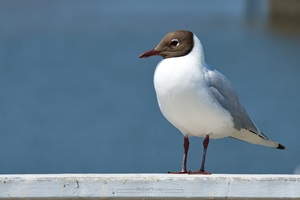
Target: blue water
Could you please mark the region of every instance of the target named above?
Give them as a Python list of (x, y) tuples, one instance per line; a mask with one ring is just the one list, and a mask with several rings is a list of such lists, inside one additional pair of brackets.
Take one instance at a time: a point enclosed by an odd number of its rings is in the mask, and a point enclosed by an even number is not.
[[(215, 173), (293, 173), (300, 164), (299, 128), (300, 110), (299, 76), (300, 72), (300, 35), (298, 31), (272, 28), (260, 18), (250, 22), (246, 16), (246, 2), (237, 0), (224, 3), (220, 1), (144, 1), (78, 1), (11, 1), (0, 1), (0, 134), (1, 138), (0, 165), (0, 173), (156, 173), (180, 170), (183, 150), (183, 135), (166, 121), (159, 111), (152, 82), (154, 69), (160, 58), (138, 59), (141, 53), (154, 47), (167, 32), (178, 29), (188, 29), (196, 33), (201, 40), (204, 47), (207, 62), (225, 74), (234, 84), (246, 109), (257, 125), (268, 136), (284, 145), (288, 148), (283, 151), (255, 145), (232, 139), (212, 140), (208, 150), (206, 169)], [(188, 169), (195, 170), (200, 167), (202, 152), (202, 138), (192, 138), (188, 163)]]

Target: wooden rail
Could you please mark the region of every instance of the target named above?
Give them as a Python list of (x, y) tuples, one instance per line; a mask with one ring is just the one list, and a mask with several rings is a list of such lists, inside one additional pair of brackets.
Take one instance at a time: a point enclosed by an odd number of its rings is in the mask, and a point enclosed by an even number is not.
[(237, 175), (229, 174), (197, 175), (151, 174), (52, 174), (46, 175), (43, 174), (39, 175), (0, 175), (0, 199), (98, 199), (181, 199), (185, 198), (194, 199), (288, 199), (300, 199), (300, 175), (245, 175), (241, 174)]

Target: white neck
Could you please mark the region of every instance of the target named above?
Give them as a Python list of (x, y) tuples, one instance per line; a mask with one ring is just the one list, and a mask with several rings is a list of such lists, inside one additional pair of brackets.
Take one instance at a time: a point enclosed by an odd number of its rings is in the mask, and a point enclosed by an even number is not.
[(201, 64), (204, 64), (205, 62), (204, 54), (203, 49), (201, 42), (195, 34), (194, 33), (194, 38), (193, 36), (194, 42), (194, 46), (192, 50), (189, 55), (194, 58), (199, 60)]
[(194, 34), (194, 46), (191, 52), (184, 56), (164, 59), (157, 65), (154, 76), (154, 83), (156, 91), (159, 95), (160, 91), (165, 91), (171, 88), (175, 88), (189, 86), (194, 85), (189, 83), (196, 78), (200, 84), (199, 80), (203, 80), (203, 75), (202, 70), (208, 66), (205, 63), (203, 51), (202, 46), (199, 39)]

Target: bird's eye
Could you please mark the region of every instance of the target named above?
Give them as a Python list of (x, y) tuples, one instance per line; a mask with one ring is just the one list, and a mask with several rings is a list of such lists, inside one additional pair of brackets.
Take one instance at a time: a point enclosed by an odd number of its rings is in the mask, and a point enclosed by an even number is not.
[(175, 47), (179, 45), (179, 43), (178, 39), (173, 39), (170, 44), (170, 45)]

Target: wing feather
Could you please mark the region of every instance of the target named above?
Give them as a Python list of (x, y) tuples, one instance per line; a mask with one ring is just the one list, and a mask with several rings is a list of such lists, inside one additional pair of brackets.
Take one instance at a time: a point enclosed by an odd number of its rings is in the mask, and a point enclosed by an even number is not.
[(245, 129), (249, 131), (254, 134), (255, 134), (264, 139), (269, 139), (264, 135), (263, 135), (255, 125), (241, 104), (239, 98), (230, 81), (222, 74), (216, 70), (211, 68), (207, 68), (205, 73), (205, 78), (209, 88), (210, 88), (211, 93), (219, 104), (224, 108), (229, 111), (233, 119), (234, 124), (234, 128), (238, 130)]

